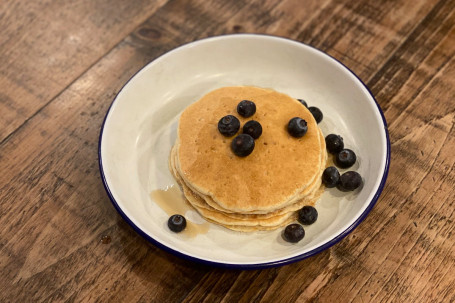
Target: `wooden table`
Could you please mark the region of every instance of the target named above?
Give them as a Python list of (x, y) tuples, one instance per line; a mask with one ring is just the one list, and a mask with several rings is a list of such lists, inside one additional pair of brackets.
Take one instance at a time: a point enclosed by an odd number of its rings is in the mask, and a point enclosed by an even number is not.
[[(235, 1), (213, 0), (24, 1), (5, 0), (0, 3), (0, 302), (63, 301), (141, 302), (219, 302), (455, 302), (455, 237), (454, 233), (455, 168), (455, 0), (397, 1), (300, 0)], [(392, 150), (391, 166), (387, 184), (379, 201), (363, 223), (339, 243), (327, 250), (303, 261), (277, 268), (245, 271), (214, 268), (185, 261), (151, 245), (134, 231), (116, 212), (103, 188), (98, 168), (98, 138), (102, 121), (113, 98), (126, 81), (143, 66), (163, 53), (184, 43), (210, 36), (236, 32), (264, 33), (291, 38), (321, 49), (344, 63), (365, 81), (376, 97), (388, 121)]]

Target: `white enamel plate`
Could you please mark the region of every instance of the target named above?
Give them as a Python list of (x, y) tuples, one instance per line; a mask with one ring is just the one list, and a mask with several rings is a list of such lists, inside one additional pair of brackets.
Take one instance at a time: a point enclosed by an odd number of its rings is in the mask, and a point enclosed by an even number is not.
[[(378, 105), (366, 86), (351, 71), (331, 57), (309, 46), (287, 39), (261, 35), (242, 34), (214, 37), (187, 44), (171, 51), (153, 61), (136, 74), (117, 95), (108, 112), (101, 130), (99, 150), (100, 170), (106, 190), (113, 204), (125, 220), (140, 234), (159, 247), (185, 258), (214, 265), (241, 268), (261, 268), (285, 264), (300, 260), (329, 248), (353, 230), (366, 216), (378, 199), (386, 181), (390, 155), (390, 147), (386, 122)], [(248, 85), (275, 89), (296, 98), (305, 99), (310, 106), (317, 106), (324, 114), (324, 120), (319, 124), (324, 134), (335, 133), (344, 137), (345, 146), (357, 152), (358, 161), (352, 169), (358, 171), (364, 179), (363, 189), (349, 193), (342, 193), (335, 189), (327, 189), (316, 205), (319, 215), (318, 221), (311, 226), (305, 227), (306, 237), (297, 244), (286, 243), (281, 237), (282, 229), (269, 232), (241, 233), (228, 230), (214, 224), (207, 223), (190, 209), (184, 215), (192, 222), (206, 227), (202, 232), (191, 235), (185, 232), (178, 234), (171, 232), (166, 226), (169, 215), (153, 197), (152, 192), (167, 189), (176, 184), (168, 168), (168, 156), (175, 139), (178, 117), (185, 108), (208, 92), (220, 86)]]

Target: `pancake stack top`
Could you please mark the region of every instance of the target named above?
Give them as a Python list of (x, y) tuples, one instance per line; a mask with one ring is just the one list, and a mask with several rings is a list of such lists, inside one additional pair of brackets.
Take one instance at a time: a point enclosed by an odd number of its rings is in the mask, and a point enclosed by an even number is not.
[[(326, 164), (327, 157), (324, 138), (316, 122), (308, 109), (295, 99), (273, 90), (246, 86), (220, 88), (209, 93), (185, 109), (180, 118), (177, 139), (172, 149), (169, 164), (171, 171), (182, 189), (186, 200), (204, 217), (208, 220), (234, 230), (245, 231), (268, 230), (283, 226), (296, 219), (296, 211), (306, 205), (313, 205), (322, 192), (321, 176)], [(263, 133), (255, 142), (255, 147), (252, 153), (246, 157), (238, 157), (232, 152), (230, 145), (233, 138), (224, 137), (218, 130), (218, 122), (224, 115), (234, 115), (240, 120), (241, 126), (239, 133), (246, 122), (250, 120), (256, 120), (262, 125)], [(287, 130), (288, 121), (295, 116), (307, 120), (308, 132), (301, 138), (292, 137)], [(252, 117), (244, 118), (236, 113), (237, 104), (243, 100), (250, 100), (256, 104), (257, 111)]]

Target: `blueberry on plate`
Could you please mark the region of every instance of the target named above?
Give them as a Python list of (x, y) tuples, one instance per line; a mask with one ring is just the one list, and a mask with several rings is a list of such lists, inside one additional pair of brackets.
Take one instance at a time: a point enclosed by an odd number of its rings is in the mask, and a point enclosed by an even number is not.
[(323, 117), (323, 115), (320, 109), (316, 107), (310, 107), (307, 109), (311, 112), (317, 123), (320, 123), (322, 121)]
[(249, 100), (243, 100), (238, 104), (237, 108), (237, 112), (243, 117), (247, 117), (245, 118), (252, 116), (256, 111), (256, 107), (255, 103)]
[(298, 220), (301, 224), (305, 225), (309, 225), (315, 223), (318, 217), (318, 213), (316, 209), (312, 206), (304, 206), (303, 208), (299, 210), (298, 215)]
[(261, 136), (262, 132), (262, 127), (260, 123), (254, 120), (249, 120), (251, 121), (246, 122), (243, 127), (243, 132), (244, 134), (248, 134), (254, 138), (252, 139), (257, 139)]
[(286, 227), (283, 233), (283, 237), (285, 241), (292, 243), (296, 243), (303, 239), (305, 235), (305, 233), (304, 228), (299, 224), (295, 223), (287, 226)]
[(332, 154), (336, 154), (340, 152), (344, 147), (344, 144), (343, 139), (341, 136), (334, 134), (330, 134), (326, 136), (325, 140), (326, 144), (326, 148), (328, 152)]
[(349, 171), (341, 175), (337, 188), (342, 191), (352, 191), (356, 189), (361, 186), (362, 182), (362, 178), (359, 173), (358, 173), (354, 171)]
[(336, 153), (335, 161), (336, 165), (341, 168), (348, 168), (352, 166), (356, 161), (356, 155), (353, 150), (347, 149), (342, 149), (337, 155)]
[(322, 181), (325, 186), (329, 188), (331, 188), (335, 187), (338, 183), (340, 179), (340, 174), (337, 168), (333, 166), (330, 166), (325, 169), (322, 175)]
[(231, 148), (235, 155), (242, 157), (249, 156), (247, 155), (251, 154), (254, 148), (255, 144), (254, 140), (252, 136), (247, 134), (240, 134), (233, 139), (231, 144)]
[(240, 122), (235, 116), (231, 115), (227, 115), (220, 119), (218, 123), (218, 129), (223, 136), (229, 137), (235, 135), (238, 131), (240, 127)]
[(288, 126), (287, 128), (290, 135), (294, 137), (299, 138), (305, 135), (308, 129), (307, 124), (307, 122), (303, 119), (299, 117), (294, 117), (289, 121)]
[(308, 108), (307, 102), (305, 100), (301, 99), (297, 99), (299, 102), (307, 108)]
[(168, 220), (168, 226), (171, 231), (178, 233), (182, 231), (186, 228), (186, 219), (182, 215), (176, 214), (174, 215), (172, 215)]

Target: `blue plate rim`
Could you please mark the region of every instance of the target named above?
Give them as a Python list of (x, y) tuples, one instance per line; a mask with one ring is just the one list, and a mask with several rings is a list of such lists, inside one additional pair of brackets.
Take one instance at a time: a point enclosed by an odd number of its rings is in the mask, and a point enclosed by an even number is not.
[[(367, 216), (378, 200), (385, 186), (388, 175), (390, 164), (391, 150), (389, 134), (386, 120), (384, 114), (372, 92), (367, 86), (351, 69), (334, 57), (314, 47), (292, 39), (277, 36), (262, 34), (227, 34), (200, 39), (179, 46), (159, 56), (132, 75), (116, 95), (109, 107), (106, 114), (101, 127), (98, 144), (98, 161), (101, 178), (105, 189), (111, 202), (117, 211), (121, 216), (135, 231), (149, 242), (165, 251), (170, 253), (183, 259), (211, 266), (233, 269), (251, 270), (256, 269), (262, 269), (286, 265), (308, 258), (321, 252), (331, 247), (339, 242), (356, 228)], [(386, 154), (385, 165), (382, 178), (377, 191), (362, 214), (348, 227), (342, 232), (335, 237), (318, 247), (299, 255), (275, 261), (252, 264), (225, 263), (206, 260), (188, 255), (173, 249), (159, 242), (144, 232), (130, 220), (117, 203), (108, 185), (104, 172), (101, 151), (102, 142), (104, 127), (110, 112), (119, 95), (133, 78), (153, 62), (169, 53), (190, 45), (209, 40), (214, 40), (222, 38), (239, 37), (262, 37), (285, 40), (284, 41), (303, 45), (312, 49), (317, 52), (330, 58), (342, 66), (354, 76), (364, 87), (373, 99), (382, 119), (386, 138)]]

